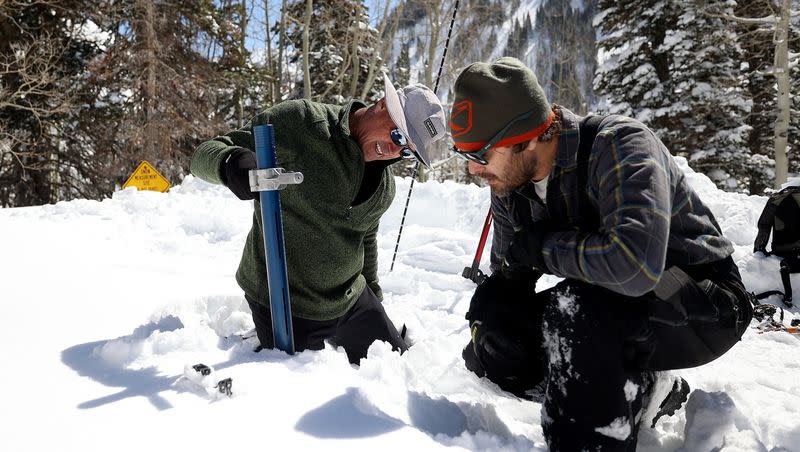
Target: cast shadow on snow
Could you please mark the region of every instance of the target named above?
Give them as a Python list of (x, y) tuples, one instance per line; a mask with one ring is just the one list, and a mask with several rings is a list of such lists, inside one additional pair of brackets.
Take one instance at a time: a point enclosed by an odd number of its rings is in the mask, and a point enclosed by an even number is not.
[(331, 438), (342, 439), (361, 438), (377, 436), (397, 430), (405, 426), (403, 422), (388, 415), (375, 408), (361, 393), (358, 389), (352, 387), (347, 389), (345, 393), (308, 412), (299, 419), (295, 427), (296, 430), (318, 438)]
[(106, 386), (123, 388), (119, 392), (78, 404), (78, 408), (83, 409), (95, 408), (131, 397), (146, 397), (156, 409), (163, 410), (172, 408), (171, 404), (159, 394), (163, 391), (176, 389), (171, 386), (177, 377), (157, 376), (155, 368), (148, 368), (137, 370), (129, 370), (111, 366), (99, 359), (92, 356), (92, 352), (98, 347), (104, 345), (106, 341), (95, 342), (78, 345), (62, 351), (62, 362), (70, 367), (82, 376), (90, 378)]
[(89, 378), (109, 387), (121, 388), (121, 390), (113, 394), (86, 401), (77, 406), (81, 409), (95, 408), (131, 397), (146, 397), (156, 409), (163, 410), (172, 408), (171, 404), (159, 394), (165, 391), (183, 392), (180, 388), (173, 385), (179, 376), (169, 376), (157, 375), (157, 370), (153, 367), (138, 369), (128, 369), (117, 363), (110, 363), (97, 353), (107, 345), (122, 340), (134, 340), (142, 337), (146, 337), (156, 331), (167, 332), (182, 328), (183, 324), (176, 317), (168, 316), (155, 323), (148, 323), (137, 328), (132, 335), (114, 340), (99, 341), (82, 344), (71, 347), (62, 351), (61, 356), (62, 362), (74, 370), (80, 375)]
[[(717, 452), (731, 450), (748, 450), (768, 452), (787, 452), (793, 450), (779, 444), (768, 450), (757, 433), (760, 429), (738, 408), (730, 395), (725, 392), (709, 392), (697, 389), (692, 392), (684, 408), (686, 419), (684, 443), (676, 452), (685, 452), (702, 451)], [(783, 437), (788, 440), (787, 446), (792, 447), (796, 442), (793, 438), (800, 438), (800, 429), (796, 429)]]
[[(114, 339), (92, 342), (73, 346), (61, 352), (61, 361), (81, 376), (89, 378), (103, 385), (113, 388), (121, 388), (118, 392), (109, 395), (85, 401), (77, 406), (81, 409), (94, 408), (132, 397), (145, 397), (158, 410), (170, 409), (174, 406), (160, 394), (166, 391), (181, 393), (190, 392), (205, 397), (209, 396), (204, 389), (195, 389), (190, 385), (177, 384), (183, 375), (162, 375), (156, 367), (148, 367), (137, 369), (128, 369), (128, 364), (140, 355), (143, 344), (155, 333), (170, 333), (184, 328), (184, 323), (176, 316), (168, 315), (155, 322), (151, 322), (137, 327), (132, 334)], [(223, 335), (218, 332), (219, 336), (217, 346), (219, 350), (229, 350), (239, 347), (231, 353), (231, 359), (217, 363), (206, 363), (217, 371), (222, 370), (247, 362), (285, 362), (289, 368), (302, 366), (313, 360), (313, 356), (301, 354), (290, 356), (278, 351), (265, 350), (257, 354), (252, 352), (253, 342), (244, 340), (239, 334)]]
[(408, 391), (408, 409), (411, 425), (432, 435), (445, 435), (451, 437), (457, 437), (466, 431), (472, 434), (482, 431), (510, 440), (514, 436), (506, 425), (499, 417), (494, 407), (488, 404), (463, 402), (455, 403), (443, 397), (434, 398), (426, 394), (413, 391)]
[(512, 434), (491, 405), (449, 401), (445, 398), (434, 398), (423, 393), (408, 391), (407, 407), (408, 411), (408, 422), (398, 419), (386, 413), (372, 403), (360, 389), (351, 387), (345, 393), (306, 413), (295, 425), (296, 430), (318, 438), (352, 439), (376, 436), (394, 431), (407, 426), (421, 430), (448, 447), (453, 444), (447, 438), (457, 438), (466, 432), (473, 434), (482, 431), (495, 435), (505, 440), (526, 443), (533, 449), (533, 444), (521, 436)]

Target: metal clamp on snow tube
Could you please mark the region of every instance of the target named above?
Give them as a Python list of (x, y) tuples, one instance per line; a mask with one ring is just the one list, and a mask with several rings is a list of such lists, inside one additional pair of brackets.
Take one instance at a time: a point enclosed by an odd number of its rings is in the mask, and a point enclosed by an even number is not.
[(303, 174), (299, 172), (287, 172), (282, 168), (267, 168), (265, 169), (257, 169), (249, 171), (249, 180), (251, 191), (256, 192), (282, 190), (288, 185), (301, 184), (304, 178)]

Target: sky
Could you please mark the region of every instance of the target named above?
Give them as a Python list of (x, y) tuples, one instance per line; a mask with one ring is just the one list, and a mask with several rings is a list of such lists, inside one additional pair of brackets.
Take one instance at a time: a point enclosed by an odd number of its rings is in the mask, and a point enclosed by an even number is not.
[[(380, 277), (386, 311), (396, 324), (408, 326), (411, 349), (401, 356), (384, 343), (374, 343), (360, 366), (349, 365), (344, 351), (333, 348), (291, 356), (272, 350), (254, 353), (256, 338), (242, 338), (253, 326), (248, 307), (233, 277), (252, 217), (252, 203), (237, 200), (228, 190), (189, 176), (167, 193), (120, 190), (104, 201), (77, 200), (36, 207), (0, 209), (0, 297), (4, 321), (0, 333), (0, 382), (4, 422), (0, 423), (0, 451), (78, 450), (97, 451), (274, 449), (371, 451), (378, 450), (545, 450), (539, 403), (519, 399), (465, 370), (459, 354), (470, 338), (465, 315), (475, 285), (459, 275), (471, 263), (489, 203), (488, 188), (435, 181), (415, 184), (394, 271), (389, 269), (410, 179), (397, 178), (397, 197), (381, 223), (378, 236)], [(784, 332), (761, 332), (754, 321), (741, 342), (721, 358), (703, 367), (674, 372), (688, 380), (692, 390), (686, 408), (639, 433), (640, 450), (800, 451), (800, 338)], [(756, 223), (767, 198), (722, 192), (678, 158), (690, 182), (711, 209), (735, 247), (734, 258), (750, 291), (780, 289), (777, 259), (752, 255)], [(232, 398), (221, 394), (212, 386), (221, 379), (232, 378)], [(200, 362), (215, 369), (204, 381), (191, 367)], [(537, 290), (554, 285), (558, 279), (545, 276)], [(791, 277), (795, 293), (800, 293), (800, 274)], [(800, 316), (796, 308), (786, 311), (787, 321)], [(481, 268), (488, 272), (487, 251)]]

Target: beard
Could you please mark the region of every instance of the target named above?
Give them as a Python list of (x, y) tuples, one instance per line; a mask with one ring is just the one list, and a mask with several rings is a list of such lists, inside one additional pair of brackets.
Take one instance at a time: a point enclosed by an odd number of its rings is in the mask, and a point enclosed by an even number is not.
[(493, 194), (500, 196), (505, 196), (521, 187), (530, 181), (538, 165), (538, 160), (536, 155), (527, 158), (521, 153), (517, 153), (512, 155), (507, 162), (504, 173), (500, 176), (496, 174), (487, 172), (481, 175), (488, 183)]

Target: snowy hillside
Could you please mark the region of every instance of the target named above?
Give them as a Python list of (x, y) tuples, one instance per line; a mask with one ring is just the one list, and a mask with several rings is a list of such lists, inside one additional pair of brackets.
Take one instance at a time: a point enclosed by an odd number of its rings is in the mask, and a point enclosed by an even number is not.
[[(484, 0), (479, 2), (460, 2), (437, 94), (444, 104), (452, 103), (454, 80), (464, 67), (476, 61), (491, 61), (503, 56), (514, 56), (534, 70), (550, 101), (569, 106), (582, 112), (590, 107), (594, 100), (592, 83), (596, 62), (595, 39), (596, 31), (592, 25), (596, 4), (587, 0), (556, 1), (536, 0)], [(430, 4), (407, 3), (403, 12), (405, 20), (401, 21), (391, 50), (386, 58), (395, 80), (433, 84), (446, 42), (455, 1), (445, 1), (432, 8)], [(408, 69), (407, 80), (400, 75), (400, 69)], [(432, 23), (439, 34), (432, 38)], [(426, 74), (431, 76), (430, 83), (426, 79)], [(436, 48), (431, 56), (431, 45)], [(408, 54), (402, 54), (405, 46)]]
[[(374, 343), (360, 368), (349, 365), (344, 351), (331, 349), (288, 356), (276, 351), (252, 352), (255, 342), (238, 336), (253, 327), (248, 308), (233, 278), (252, 213), (252, 203), (239, 201), (226, 190), (190, 177), (166, 194), (125, 190), (102, 202), (80, 200), (45, 206), (0, 210), (0, 295), (4, 319), (0, 334), (0, 382), (4, 420), (0, 427), (0, 451), (74, 450), (78, 451), (393, 450), (544, 450), (539, 404), (515, 398), (463, 369), (460, 353), (469, 336), (464, 318), (474, 286), (459, 274), (471, 262), (488, 205), (488, 188), (435, 182), (416, 184), (394, 272), (388, 273), (409, 179), (398, 179), (398, 196), (379, 230), (380, 272), (387, 312), (398, 325), (406, 323), (413, 346), (401, 357), (382, 343)], [(800, 338), (781, 332), (759, 334), (752, 329), (730, 353), (707, 366), (679, 372), (693, 388), (687, 409), (640, 434), (640, 450), (800, 451)], [(682, 161), (692, 183), (712, 209), (736, 248), (735, 258), (751, 291), (781, 288), (777, 259), (752, 256), (752, 244), (765, 198), (719, 192), (706, 177), (692, 172)], [(216, 369), (209, 379), (232, 378), (233, 398), (202, 390), (184, 377), (186, 366), (202, 362)], [(800, 274), (793, 277), (795, 293), (800, 293)], [(545, 278), (542, 287), (554, 284), (555, 278)], [(788, 316), (800, 317), (796, 307)]]

